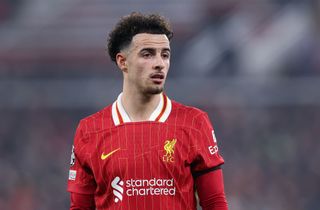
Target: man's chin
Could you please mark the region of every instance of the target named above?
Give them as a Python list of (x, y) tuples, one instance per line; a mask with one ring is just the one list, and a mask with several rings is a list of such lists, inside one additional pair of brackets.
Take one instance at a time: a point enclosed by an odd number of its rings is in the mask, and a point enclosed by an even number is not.
[(162, 93), (164, 88), (162, 87), (152, 87), (154, 88), (149, 88), (144, 91), (146, 95), (147, 94), (150, 95), (154, 95)]

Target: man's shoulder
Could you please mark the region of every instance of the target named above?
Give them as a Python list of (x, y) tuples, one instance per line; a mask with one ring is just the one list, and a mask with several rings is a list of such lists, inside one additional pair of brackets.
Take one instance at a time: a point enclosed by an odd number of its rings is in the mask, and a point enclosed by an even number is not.
[(181, 126), (188, 129), (193, 129), (201, 132), (201, 130), (209, 128), (212, 128), (212, 124), (207, 113), (204, 111), (198, 108), (193, 106), (189, 106), (173, 101), (172, 102), (172, 110), (170, 120), (169, 118), (168, 123), (173, 125), (176, 126)]
[(111, 109), (111, 105), (105, 107), (99, 111), (88, 116), (82, 119), (81, 120), (79, 124), (81, 127), (83, 132), (87, 134), (92, 133), (99, 132), (102, 130), (104, 130), (112, 127), (113, 126), (114, 126), (112, 118)]
[(206, 114), (207, 113), (199, 108), (192, 106), (187, 105), (174, 101), (172, 101), (172, 111), (177, 114), (180, 115), (186, 115), (190, 117), (197, 117), (197, 116)]
[(207, 118), (207, 113), (204, 111), (196, 107), (192, 106), (185, 105), (181, 103), (174, 101), (172, 101), (172, 105), (171, 122), (174, 122), (175, 125), (179, 125), (183, 126), (192, 127), (196, 129), (200, 128), (202, 124), (204, 119)]

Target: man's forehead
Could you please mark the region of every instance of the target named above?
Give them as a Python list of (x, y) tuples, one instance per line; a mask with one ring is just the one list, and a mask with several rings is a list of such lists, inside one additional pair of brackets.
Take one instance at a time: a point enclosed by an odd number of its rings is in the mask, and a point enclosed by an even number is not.
[(141, 33), (135, 35), (132, 40), (132, 46), (135, 48), (153, 47), (158, 48), (170, 48), (170, 43), (166, 35), (164, 34), (155, 34)]

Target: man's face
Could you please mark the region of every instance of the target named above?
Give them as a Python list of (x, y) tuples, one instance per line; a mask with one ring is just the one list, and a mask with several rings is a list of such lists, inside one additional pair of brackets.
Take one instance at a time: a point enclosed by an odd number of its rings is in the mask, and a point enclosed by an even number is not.
[(136, 90), (144, 94), (158, 94), (162, 92), (164, 88), (165, 80), (169, 69), (170, 63), (170, 44), (168, 38), (163, 34), (152, 34), (142, 33), (134, 36), (130, 45), (125, 51), (126, 59), (126, 65), (127, 71), (125, 71), (124, 76), (125, 82), (132, 88), (136, 88)]

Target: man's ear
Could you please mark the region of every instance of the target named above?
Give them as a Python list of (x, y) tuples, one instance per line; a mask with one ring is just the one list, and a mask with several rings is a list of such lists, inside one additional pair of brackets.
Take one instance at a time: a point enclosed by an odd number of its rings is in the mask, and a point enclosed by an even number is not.
[(116, 56), (116, 62), (118, 66), (120, 69), (121, 70), (125, 72), (127, 71), (127, 65), (126, 56), (123, 52), (119, 52)]

